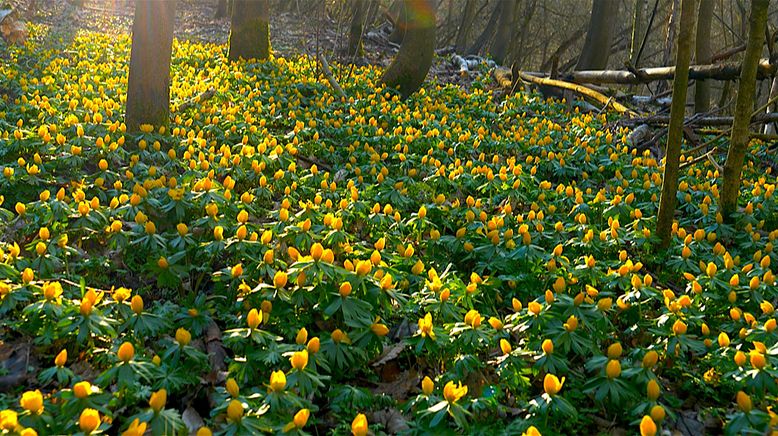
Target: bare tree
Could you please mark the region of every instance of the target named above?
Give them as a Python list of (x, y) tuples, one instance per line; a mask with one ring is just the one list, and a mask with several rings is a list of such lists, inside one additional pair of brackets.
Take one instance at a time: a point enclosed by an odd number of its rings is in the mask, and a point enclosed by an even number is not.
[(457, 53), (463, 53), (467, 47), (467, 43), (476, 15), (476, 0), (467, 0), (464, 7), (460, 24), (457, 33), (455, 43), (455, 49)]
[(508, 49), (510, 45), (513, 25), (517, 2), (513, 0), (506, 0), (502, 2), (502, 9), (494, 42), (491, 47), (490, 52), (493, 59), (499, 64), (503, 64), (509, 53)]
[(270, 51), (269, 28), (269, 0), (233, 0), (228, 60), (249, 59), (268, 59)]
[(582, 51), (575, 69), (580, 71), (583, 70), (601, 70), (607, 68), (608, 61), (611, 51), (611, 44), (615, 27), (618, 21), (618, 12), (619, 4), (618, 0), (594, 0), (586, 37)]
[(671, 239), (671, 232), (676, 205), (683, 128), (688, 80), (688, 74), (694, 37), (696, 0), (681, 0), (681, 22), (677, 45), (676, 60), (676, 72), (673, 82), (673, 91), (666, 149), (662, 189), (657, 217), (657, 228), (656, 233), (660, 240), (660, 246), (664, 248), (668, 247)]
[(754, 106), (754, 96), (756, 89), (756, 81), (757, 69), (764, 41), (769, 0), (752, 0), (747, 44), (741, 70), (734, 117), (727, 158), (724, 167), (720, 190), (720, 208), (725, 220), (731, 220), (732, 213), (736, 211), (740, 187), (741, 173), (750, 137), (749, 132), (749, 127), (751, 116)]
[[(711, 27), (715, 5), (714, 0), (701, 0), (699, 9), (696, 35), (695, 42), (695, 64), (707, 64), (711, 63), (712, 54), (710, 37), (711, 33)], [(710, 108), (710, 81), (702, 80), (695, 81), (695, 113), (700, 113), (707, 112)]]
[(349, 28), (348, 51), (348, 55), (351, 59), (361, 56), (363, 51), (362, 40), (363, 27), (368, 5), (368, 0), (350, 0), (352, 15)]
[(403, 0), (404, 8), (407, 14), (407, 28), (399, 51), (384, 73), (381, 81), (389, 87), (396, 87), (405, 98), (420, 88), (431, 66), (434, 53), (436, 28), (435, 0)]
[(132, 43), (128, 83), (125, 122), (128, 131), (137, 131), (142, 123), (157, 126), (167, 125), (169, 121), (169, 111), (170, 67), (172, 51), (173, 31), (176, 9), (176, 1), (161, 2), (150, 0), (138, 0), (136, 4), (132, 29)]

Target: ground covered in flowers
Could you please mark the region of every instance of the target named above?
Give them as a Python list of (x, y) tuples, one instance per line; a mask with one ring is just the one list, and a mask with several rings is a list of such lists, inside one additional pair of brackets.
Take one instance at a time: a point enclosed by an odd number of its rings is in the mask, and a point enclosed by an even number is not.
[(35, 27), (25, 48), (9, 48), (0, 66), (0, 341), (0, 432), (161, 434), (187, 432), (241, 434), (254, 432), (375, 433), (589, 434), (601, 431), (653, 434), (658, 430), (763, 433), (777, 426), (778, 343), (775, 314), (776, 177), (761, 163), (771, 152), (764, 143), (753, 142), (741, 192), (742, 210), (729, 225), (717, 214), (718, 173), (708, 160), (683, 169), (674, 239), (668, 252), (651, 248), (662, 172), (656, 156), (626, 146), (626, 132), (604, 114), (587, 114), (525, 91), (499, 101), (488, 89), (488, 74), (468, 90), (431, 83), (405, 102), (379, 84), (379, 68), (333, 65), (349, 98), (336, 97), (312, 60), (304, 57), (256, 63), (228, 63), (223, 45), (176, 42), (173, 54), (170, 127), (145, 126), (141, 134), (126, 133), (122, 123), (130, 39), (82, 32), (69, 41), (48, 39), (44, 28)]

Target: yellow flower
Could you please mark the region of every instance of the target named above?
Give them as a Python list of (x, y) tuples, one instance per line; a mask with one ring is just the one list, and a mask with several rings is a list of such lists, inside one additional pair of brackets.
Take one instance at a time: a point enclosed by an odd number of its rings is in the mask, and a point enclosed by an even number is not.
[(652, 368), (657, 362), (659, 357), (657, 352), (653, 350), (651, 350), (647, 352), (642, 361), (642, 366), (645, 368)]
[(647, 397), (652, 401), (656, 401), (660, 394), (660, 387), (658, 383), (655, 379), (651, 379), (647, 385)]
[(244, 407), (241, 401), (234, 399), (230, 401), (227, 409), (227, 413), (228, 419), (234, 422), (238, 422), (242, 419), (244, 412)]
[(546, 374), (544, 381), (544, 390), (549, 396), (553, 396), (557, 394), (561, 389), (564, 383), (566, 377), (562, 377), (561, 382), (556, 375), (550, 374)]
[(270, 382), (270, 387), (272, 391), (276, 392), (280, 392), (284, 390), (286, 386), (286, 377), (283, 371), (275, 371), (271, 373)]
[(176, 340), (179, 344), (181, 347), (188, 345), (191, 341), (191, 333), (187, 330), (183, 328), (178, 328), (175, 335)]
[(432, 318), (431, 313), (427, 313), (425, 316), (418, 321), (419, 331), (422, 337), (429, 337), (434, 340), (435, 338), (435, 334), (433, 328)]
[(530, 426), (523, 434), (522, 432), (522, 436), (542, 436), (538, 429), (534, 426)]
[(43, 412), (44, 408), (43, 402), (43, 398), (42, 394), (40, 390), (33, 391), (28, 391), (23, 393), (20, 402), (20, 406), (24, 409), (34, 414), (39, 414)]
[(24, 284), (30, 283), (34, 278), (34, 273), (32, 269), (30, 268), (25, 268), (22, 273), (22, 280)]
[(764, 355), (757, 350), (753, 350), (749, 353), (750, 355), (750, 362), (753, 367), (757, 369), (763, 369), (766, 365), (766, 360)]
[(465, 324), (475, 329), (479, 327), (481, 323), (481, 315), (474, 308), (466, 313), (464, 320)]
[(140, 295), (136, 295), (132, 297), (131, 302), (131, 308), (135, 314), (140, 314), (143, 312), (144, 308), (144, 303), (142, 298)]
[(430, 396), (434, 389), (434, 383), (432, 379), (431, 380), (428, 376), (424, 376), (426, 377), (422, 380), (422, 391), (425, 395)]
[(640, 428), (640, 432), (641, 436), (655, 436), (657, 432), (657, 427), (655, 423), (650, 416), (646, 415), (642, 418), (639, 426)]
[(608, 378), (612, 379), (618, 377), (621, 373), (621, 366), (619, 360), (610, 360), (606, 366), (606, 374)]
[(234, 378), (229, 378), (226, 382), (225, 386), (228, 393), (233, 397), (238, 397), (239, 395), (239, 387), (237, 383)]
[(76, 398), (83, 399), (87, 397), (91, 394), (92, 387), (89, 381), (82, 381), (75, 384), (73, 388), (73, 392)]
[(554, 346), (553, 342), (549, 339), (545, 339), (542, 343), (541, 347), (544, 353), (548, 355), (553, 354), (554, 350)]
[(444, 387), (443, 394), (444, 392), (444, 397), (448, 402), (452, 404), (456, 402), (468, 393), (468, 386), (462, 386), (461, 382), (456, 385), (453, 381), (449, 381)]
[(567, 322), (563, 324), (563, 328), (564, 327), (566, 331), (571, 332), (575, 331), (577, 329), (579, 322), (575, 315), (570, 315), (570, 316), (567, 320)]
[(351, 426), (353, 436), (366, 436), (368, 432), (368, 422), (366, 416), (360, 412), (354, 419)]
[(660, 422), (665, 419), (666, 414), (665, 409), (660, 405), (654, 405), (651, 409), (650, 411), (650, 415), (652, 419), (656, 422)]
[(277, 288), (282, 288), (286, 286), (288, 279), (287, 275), (285, 272), (279, 271), (277, 272), (276, 272), (273, 279), (274, 285)]
[(207, 427), (203, 426), (198, 429), (195, 436), (212, 436), (213, 434), (213, 432)]
[(150, 407), (157, 413), (161, 411), (165, 407), (167, 399), (167, 391), (163, 388), (156, 392), (152, 393), (149, 402)]
[(82, 412), (79, 418), (79, 426), (82, 431), (86, 434), (90, 434), (96, 430), (100, 425), (100, 416), (98, 411), (90, 408), (85, 408)]
[(511, 352), (512, 348), (510, 344), (506, 339), (502, 338), (499, 342), (500, 348), (504, 356)]
[(307, 329), (304, 327), (298, 331), (295, 341), (298, 345), (302, 345), (306, 343), (308, 335)]
[(753, 405), (750, 397), (743, 391), (739, 391), (736, 397), (737, 403), (739, 407), (743, 412), (748, 413), (752, 410)]
[(14, 410), (7, 409), (0, 411), (0, 430), (5, 430), (10, 432), (16, 429), (18, 425), (18, 415)]
[(607, 355), (609, 359), (617, 359), (621, 356), (622, 352), (622, 347), (620, 343), (617, 342), (610, 345), (607, 350)]
[(67, 350), (63, 349), (58, 354), (55, 358), (55, 365), (58, 367), (62, 367), (66, 364), (68, 356)]
[(720, 347), (724, 348), (729, 346), (730, 344), (730, 339), (726, 333), (725, 332), (721, 332), (718, 337), (718, 343)]
[(320, 339), (317, 337), (315, 337), (310, 340), (309, 341), (306, 348), (312, 354), (314, 354), (318, 352), (320, 347)]
[(263, 317), (262, 312), (257, 310), (256, 308), (252, 308), (249, 312), (247, 316), (247, 323), (250, 329), (255, 329), (259, 326), (262, 321)]
[(685, 334), (687, 330), (687, 326), (684, 322), (680, 320), (676, 320), (673, 325), (672, 328), (673, 332), (677, 335), (681, 335)]
[(305, 427), (310, 416), (310, 409), (301, 409), (294, 415), (293, 422), (296, 428), (300, 429)]
[(308, 363), (308, 350), (303, 350), (294, 353), (290, 359), (292, 367), (297, 370), (300, 371), (304, 370)]

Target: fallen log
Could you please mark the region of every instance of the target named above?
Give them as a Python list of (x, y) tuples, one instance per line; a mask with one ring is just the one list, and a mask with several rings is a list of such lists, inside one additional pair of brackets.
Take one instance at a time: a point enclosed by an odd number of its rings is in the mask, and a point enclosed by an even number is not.
[[(697, 126), (731, 126), (733, 122), (733, 116), (701, 116), (687, 124)], [(625, 124), (640, 125), (640, 124), (657, 125), (664, 125), (669, 123), (669, 115), (653, 115), (648, 117), (636, 118), (626, 121)], [(762, 113), (756, 115), (751, 118), (751, 124), (763, 124), (773, 122), (778, 122), (778, 113)]]
[(318, 58), (321, 64), (322, 72), (337, 95), (342, 98), (346, 98), (346, 94), (335, 78), (333, 74), (325, 57), (320, 55), (319, 54)]
[[(610, 106), (616, 111), (629, 117), (637, 116), (636, 113), (612, 98), (585, 86), (569, 82), (542, 77), (538, 77), (530, 73), (518, 71), (518, 78), (523, 81), (532, 83), (541, 86), (548, 86), (572, 91), (589, 98), (605, 106)], [(506, 68), (495, 68), (493, 75), (502, 88), (511, 89), (513, 84), (511, 71)]]
[[(639, 84), (662, 80), (673, 80), (675, 72), (675, 66), (638, 69), (633, 71), (623, 70), (602, 70), (576, 71), (569, 74), (565, 80), (577, 83), (583, 83), (602, 84), (606, 83), (625, 84)], [(691, 65), (689, 71), (689, 79), (698, 80), (710, 79), (715, 80), (735, 80), (739, 78), (741, 63), (723, 63), (721, 64)], [(757, 79), (770, 79), (776, 74), (777, 64), (770, 64), (769, 59), (760, 59), (757, 74)]]

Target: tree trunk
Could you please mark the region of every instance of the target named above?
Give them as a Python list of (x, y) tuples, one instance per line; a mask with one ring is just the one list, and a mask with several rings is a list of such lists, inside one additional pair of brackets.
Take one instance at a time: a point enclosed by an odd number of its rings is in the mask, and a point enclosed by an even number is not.
[(269, 0), (233, 0), (233, 5), (231, 19), (231, 27), (229, 41), (229, 51), (228, 58), (232, 61), (240, 59), (253, 59), (262, 60), (268, 58), (270, 51), (269, 28)]
[(667, 139), (662, 187), (657, 222), (656, 234), (660, 239), (660, 246), (665, 249), (669, 246), (671, 239), (671, 232), (677, 199), (677, 194), (681, 148), (683, 136), (683, 128), (688, 80), (688, 74), (694, 37), (695, 19), (695, 6), (696, 0), (681, 0), (681, 16), (680, 31), (678, 37), (676, 57), (676, 75), (673, 81), (673, 89), (670, 120)]
[(434, 53), (436, 29), (435, 6), (435, 0), (404, 0), (404, 8), (407, 12), (407, 23), (406, 34), (399, 51), (392, 62), (384, 73), (381, 81), (389, 87), (398, 88), (402, 96), (406, 97), (420, 88), (431, 66)]
[[(701, 0), (699, 9), (697, 27), (695, 42), (695, 63), (700, 64), (710, 64), (712, 54), (710, 38), (711, 32), (711, 27), (715, 5), (714, 0)], [(695, 83), (695, 113), (701, 113), (710, 111), (710, 82), (705, 80), (697, 80)]]
[(498, 19), (500, 18), (500, 14), (502, 10), (502, 5), (499, 1), (493, 10), (487, 23), (480, 35), (473, 44), (467, 51), (467, 55), (477, 55), (481, 50), (493, 37)]
[(675, 42), (676, 28), (676, 24), (678, 12), (679, 0), (671, 0), (670, 7), (665, 34), (665, 42), (662, 60), (662, 65), (669, 66), (672, 59), (673, 42)]
[(475, 19), (475, 6), (476, 0), (467, 0), (464, 7), (461, 20), (455, 41), (455, 49), (456, 53), (462, 54), (467, 47), (467, 43), (473, 23)]
[(618, 12), (619, 2), (616, 0), (594, 0), (586, 37), (582, 51), (575, 69), (582, 70), (605, 69), (607, 65), (610, 54), (611, 43), (615, 27), (618, 20)]
[(643, 17), (647, 4), (647, 0), (635, 0), (635, 8), (633, 16), (633, 22), (630, 46), (630, 51), (629, 55), (630, 59), (630, 63), (635, 67), (637, 62), (637, 57), (643, 37), (645, 33), (645, 29), (643, 21)]
[(218, 0), (217, 6), (215, 14), (215, 18), (223, 18), (227, 16), (227, 0)]
[(765, 37), (765, 30), (769, 0), (753, 0), (751, 4), (751, 11), (749, 21), (749, 29), (746, 52), (744, 56), (734, 114), (734, 119), (727, 158), (724, 166), (720, 192), (720, 208), (725, 220), (729, 220), (732, 213), (736, 211), (740, 186), (740, 179), (749, 140), (749, 127), (751, 115), (754, 107), (754, 97), (756, 86), (756, 80), (757, 68)]
[(364, 20), (366, 15), (367, 7), (367, 0), (350, 0), (352, 12), (351, 23), (350, 22), (348, 45), (348, 56), (352, 59), (362, 56), (363, 52), (362, 37)]
[(396, 18), (394, 22), (394, 28), (388, 38), (392, 43), (401, 44), (405, 36), (408, 24), (408, 11), (404, 0), (396, 0), (396, 2), (392, 4), (391, 9), (396, 11)]
[(517, 1), (513, 0), (506, 0), (502, 2), (502, 10), (501, 12), (494, 43), (491, 45), (490, 53), (496, 63), (502, 65), (508, 54), (508, 50), (511, 40), (513, 19), (515, 14)]
[(169, 105), (170, 67), (172, 51), (173, 31), (176, 9), (176, 1), (160, 2), (149, 0), (138, 0), (136, 4), (132, 29), (132, 42), (127, 94), (125, 122), (128, 131), (133, 132), (138, 131), (141, 124), (150, 124), (154, 126), (166, 126), (169, 121)]

